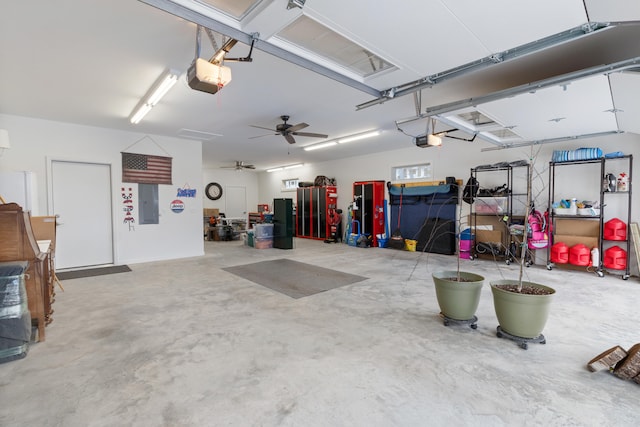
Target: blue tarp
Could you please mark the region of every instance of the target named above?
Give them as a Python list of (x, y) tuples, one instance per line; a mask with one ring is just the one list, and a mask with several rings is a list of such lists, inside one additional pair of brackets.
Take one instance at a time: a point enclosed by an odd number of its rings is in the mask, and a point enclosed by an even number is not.
[[(402, 191), (403, 196), (422, 196), (429, 195), (437, 193), (450, 193), (452, 190), (452, 185), (448, 184), (432, 186), (407, 186), (403, 187), (397, 184), (393, 184), (389, 186), (389, 194), (395, 196), (400, 196)], [(457, 184), (453, 186), (457, 188)]]
[(398, 217), (401, 216), (399, 230), (403, 238), (418, 240), (416, 250), (423, 251), (447, 254), (453, 254), (455, 250), (455, 228), (456, 208), (458, 200), (458, 186), (449, 184), (432, 186), (404, 186), (388, 184), (389, 200), (391, 218), (390, 223), (391, 233), (395, 232), (398, 228)]

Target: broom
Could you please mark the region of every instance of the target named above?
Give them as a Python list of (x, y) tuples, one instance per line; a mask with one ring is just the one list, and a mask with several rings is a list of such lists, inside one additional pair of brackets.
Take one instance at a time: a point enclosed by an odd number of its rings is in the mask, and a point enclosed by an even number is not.
[(400, 228), (401, 223), (401, 219), (403, 200), (403, 192), (405, 184), (401, 184), (400, 201), (398, 213), (398, 222), (397, 227), (392, 234), (389, 241), (389, 246), (395, 249), (403, 249), (405, 244), (404, 239), (402, 236)]

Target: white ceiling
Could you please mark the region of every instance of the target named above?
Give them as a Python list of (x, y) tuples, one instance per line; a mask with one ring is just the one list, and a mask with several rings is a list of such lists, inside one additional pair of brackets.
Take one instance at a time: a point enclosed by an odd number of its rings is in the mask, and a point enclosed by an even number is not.
[[(307, 0), (303, 8), (287, 9), (287, 0), (264, 0), (240, 22), (199, 2), (188, 0), (110, 0), (17, 1), (0, 4), (0, 113), (40, 118), (152, 134), (177, 136), (185, 129), (218, 135), (203, 143), (204, 166), (219, 167), (239, 160), (256, 165), (258, 169), (301, 162), (317, 162), (413, 146), (412, 138), (396, 130), (396, 121), (422, 114), (430, 107), (471, 99), (583, 69), (640, 57), (640, 3), (623, 0), (541, 0), (524, 4), (512, 1), (434, 0), (377, 1), (355, 0)], [(558, 86), (471, 106), (519, 135), (519, 141), (539, 140), (611, 130), (640, 133), (639, 73), (631, 71), (605, 76), (601, 73)], [(137, 126), (128, 121), (134, 107), (163, 72), (171, 68), (184, 74), (194, 58), (196, 25), (174, 14), (242, 34), (260, 33), (250, 63), (229, 63), (234, 79), (216, 95), (191, 90), (183, 75), (177, 84)], [(302, 14), (318, 22), (396, 66), (392, 70), (364, 79), (325, 59), (286, 42), (277, 34)], [(418, 109), (412, 92), (357, 111), (355, 107), (377, 98), (376, 94), (392, 88), (405, 89), (422, 79), (501, 53), (509, 54), (521, 46), (592, 22), (625, 22), (501, 63), (482, 64), (476, 71), (440, 81), (419, 91)], [(304, 131), (329, 134), (329, 140), (377, 128), (384, 131), (379, 137), (311, 152), (301, 149), (321, 139), (300, 137), (291, 146), (279, 135), (251, 138), (269, 133), (248, 125), (276, 128), (282, 114), (291, 116), (289, 123), (308, 122)], [(292, 61), (300, 58), (334, 73), (333, 79), (267, 52), (290, 52)], [(239, 57), (247, 55), (249, 48), (241, 39), (228, 56)], [(425, 124), (420, 121), (402, 127), (408, 134), (423, 133)], [(204, 35), (201, 56), (207, 58), (215, 51)], [(482, 147), (492, 145), (477, 139), (472, 143)], [(452, 144), (470, 144), (459, 140), (444, 140)], [(348, 79), (359, 88), (343, 83)]]

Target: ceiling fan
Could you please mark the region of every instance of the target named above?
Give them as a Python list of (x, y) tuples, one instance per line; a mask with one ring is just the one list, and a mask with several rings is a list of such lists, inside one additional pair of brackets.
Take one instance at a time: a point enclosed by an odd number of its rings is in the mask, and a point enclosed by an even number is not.
[(249, 169), (255, 169), (255, 166), (251, 164), (247, 164), (243, 161), (236, 161), (234, 166), (223, 166), (220, 168), (225, 168), (238, 170)]
[[(279, 117), (283, 120), (283, 123), (277, 125), (276, 129), (272, 129), (255, 125), (249, 125), (252, 127), (269, 130), (275, 132), (275, 135), (282, 135), (289, 144), (293, 144), (296, 142), (293, 135), (306, 137), (327, 138), (328, 135), (316, 133), (302, 132), (298, 131), (309, 126), (308, 124), (303, 122), (295, 125), (288, 124), (289, 116), (287, 115), (283, 115)], [(261, 136), (250, 137), (249, 139), (259, 138), (267, 135), (259, 135)]]

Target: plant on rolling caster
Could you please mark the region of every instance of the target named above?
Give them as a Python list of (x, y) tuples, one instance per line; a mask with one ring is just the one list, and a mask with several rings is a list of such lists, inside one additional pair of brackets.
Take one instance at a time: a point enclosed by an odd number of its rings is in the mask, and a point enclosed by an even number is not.
[[(460, 253), (457, 254), (457, 270), (442, 270), (432, 273), (432, 277), (434, 282), (438, 304), (441, 311), (441, 315), (444, 319), (444, 325), (448, 326), (451, 321), (469, 324), (472, 329), (477, 329), (477, 318), (475, 314), (479, 303), (482, 287), (484, 283), (484, 277), (471, 272), (461, 271), (461, 262)], [(462, 220), (461, 206), (462, 194), (461, 189), (457, 187), (457, 201), (456, 240), (456, 245), (459, 253), (460, 243), (460, 232)]]
[(518, 279), (490, 281), (495, 310), (499, 325), (496, 333), (498, 337), (505, 337), (516, 341), (524, 349), (528, 349), (528, 342), (547, 343), (542, 333), (548, 317), (550, 304), (556, 290), (543, 285), (523, 280), (524, 268), (529, 249), (527, 244), (529, 221), (529, 211), (532, 205), (531, 189), (535, 156), (531, 153), (527, 179), (527, 211), (524, 218), (524, 230), (521, 243), (519, 273)]

